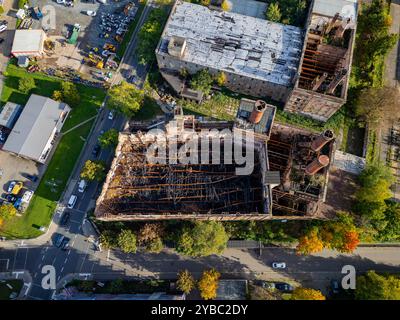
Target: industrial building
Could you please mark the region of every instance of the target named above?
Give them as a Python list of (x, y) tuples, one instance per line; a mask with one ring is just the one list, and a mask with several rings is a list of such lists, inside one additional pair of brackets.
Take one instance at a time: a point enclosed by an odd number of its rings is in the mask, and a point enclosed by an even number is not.
[[(242, 92), (253, 96), (262, 97), (268, 96), (277, 101), (286, 101), (288, 90), (294, 80), (300, 59), (303, 44), (302, 39), (302, 30), (296, 27), (272, 22), (240, 14), (216, 11), (203, 6), (184, 2), (178, 0), (173, 8), (156, 51), (157, 61), (161, 72), (169, 82), (173, 82), (171, 78), (175, 77), (174, 82), (181, 83), (180, 87), (184, 87), (184, 83), (180, 78), (180, 73), (185, 70), (192, 74), (202, 69), (207, 69), (213, 76), (222, 70), (226, 76), (226, 87), (234, 91)], [(177, 92), (181, 94), (182, 90)]]
[[(101, 193), (96, 204), (95, 214), (98, 220), (109, 221), (179, 219), (252, 220), (281, 219), (303, 219), (318, 218), (319, 203), (323, 202), (327, 184), (329, 167), (334, 145), (333, 132), (327, 131), (319, 135), (284, 126), (273, 124), (276, 108), (262, 101), (242, 99), (235, 121), (219, 121), (183, 115), (179, 110), (172, 121), (161, 121), (155, 124), (131, 123), (129, 130), (120, 134), (115, 156)], [(230, 139), (234, 140), (233, 149), (239, 141), (241, 154), (245, 151), (253, 157), (255, 163), (250, 173), (238, 174), (236, 169), (242, 165), (235, 161), (229, 162), (225, 155), (232, 151), (225, 148), (224, 142)], [(188, 143), (199, 156), (195, 161), (178, 161), (182, 155), (187, 156), (188, 149), (183, 149)], [(233, 139), (229, 132), (241, 135), (239, 140)], [(148, 161), (149, 151), (158, 161)], [(161, 144), (163, 148), (154, 148), (154, 143)], [(193, 146), (190, 142), (199, 142)]]
[(16, 58), (24, 56), (25, 57), (41, 57), (44, 53), (44, 43), (46, 39), (46, 33), (42, 30), (19, 29), (15, 31), (15, 33), (11, 53)]
[(269, 99), (285, 105), (285, 111), (298, 113), (322, 121), (329, 119), (346, 101), (348, 84), (354, 44), (357, 10), (357, 0), (314, 0), (311, 6), (306, 29), (295, 27), (235, 13), (212, 10), (207, 7), (177, 0), (172, 10), (156, 50), (157, 61), (161, 73), (165, 79), (181, 97), (201, 101), (199, 94), (191, 93), (185, 74), (193, 74), (205, 68), (213, 75), (223, 72), (226, 76), (225, 86), (230, 90), (252, 96)]
[(356, 24), (358, 9), (358, 0), (315, 0), (308, 21), (301, 60), (298, 73), (294, 87), (285, 106), (286, 111), (298, 113), (322, 121), (327, 121), (346, 101), (349, 82), (356, 31)]
[(49, 98), (32, 94), (22, 111), (22, 112), (12, 129), (3, 147), (3, 150), (24, 158), (30, 159), (40, 163), (45, 163), (52, 148), (56, 136), (60, 131), (71, 109), (67, 104), (55, 101)]

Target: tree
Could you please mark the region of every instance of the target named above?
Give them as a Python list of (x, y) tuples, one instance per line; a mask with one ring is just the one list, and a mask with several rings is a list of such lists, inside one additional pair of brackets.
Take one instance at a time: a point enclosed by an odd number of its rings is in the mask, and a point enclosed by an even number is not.
[(147, 223), (139, 230), (137, 239), (139, 244), (144, 245), (153, 240), (162, 236), (163, 230), (161, 224), (157, 223)]
[(200, 296), (204, 299), (207, 300), (211, 299), (215, 299), (217, 295), (218, 281), (220, 277), (220, 273), (215, 270), (216, 269), (210, 269), (212, 270), (204, 271), (201, 278), (198, 283), (198, 288), (200, 292)]
[(157, 45), (163, 30), (164, 23), (168, 16), (168, 12), (162, 8), (156, 8), (151, 11), (147, 20), (142, 27), (139, 32), (138, 37), (138, 43), (136, 51), (138, 58), (140, 64), (144, 65), (148, 65), (152, 63), (155, 59), (155, 49)]
[(213, 81), (213, 79), (209, 72), (205, 69), (202, 69), (193, 75), (191, 80), (190, 82), (190, 86), (192, 89), (201, 91), (205, 94), (208, 95), (211, 89)]
[(112, 129), (109, 130), (103, 133), (98, 139), (100, 144), (102, 148), (115, 147), (118, 143), (118, 135), (119, 135), (117, 130), (112, 128)]
[(383, 241), (393, 241), (400, 240), (400, 204), (396, 202), (392, 201), (386, 201), (386, 209), (384, 212), (384, 218), (383, 218), (386, 223), (384, 227), (380, 229), (377, 236), (378, 240)]
[(195, 286), (195, 280), (191, 273), (187, 270), (183, 270), (178, 273), (178, 279), (176, 283), (178, 289), (185, 293), (185, 294), (189, 294)]
[(120, 293), (123, 289), (123, 287), (124, 283), (122, 279), (116, 279), (112, 281), (111, 281), (109, 289), (111, 293), (115, 294)]
[(61, 90), (63, 98), (63, 101), (69, 105), (70, 107), (74, 107), (78, 105), (80, 101), (80, 95), (77, 88), (73, 83), (65, 81), (61, 83)]
[(105, 249), (109, 249), (113, 248), (117, 246), (116, 239), (113, 233), (109, 230), (106, 230), (102, 232), (99, 238), (100, 245)]
[(106, 167), (104, 162), (105, 161), (87, 160), (84, 165), (80, 174), (81, 178), (89, 181), (98, 180), (96, 181), (101, 181), (105, 178), (106, 174)]
[(123, 252), (128, 253), (135, 253), (137, 249), (136, 242), (136, 237), (132, 231), (130, 230), (125, 229), (120, 232), (117, 238), (117, 244), (118, 246)]
[(266, 12), (266, 16), (267, 20), (274, 22), (280, 22), (282, 17), (278, 3), (273, 3), (273, 2), (269, 4), (269, 5)]
[(34, 79), (30, 77), (24, 77), (19, 79), (19, 83), (18, 87), (19, 91), (20, 91), (27, 94), (28, 93), (36, 86), (35, 83)]
[(146, 246), (146, 251), (150, 252), (151, 253), (160, 253), (164, 247), (161, 238), (157, 237), (148, 242)]
[(324, 246), (322, 240), (319, 238), (317, 229), (313, 229), (307, 234), (301, 237), (297, 246), (296, 250), (298, 254), (308, 255), (309, 254), (318, 252), (322, 250)]
[(325, 296), (318, 290), (306, 288), (297, 288), (293, 291), (291, 300), (326, 300)]
[(357, 247), (360, 241), (359, 238), (359, 233), (354, 230), (349, 231), (345, 232), (344, 237), (343, 245), (341, 249), (342, 252), (350, 253), (354, 251)]
[(113, 86), (108, 92), (109, 98), (107, 103), (107, 107), (122, 113), (128, 117), (134, 116), (140, 109), (142, 105), (144, 98), (144, 94), (143, 90), (138, 90), (135, 86), (124, 81), (122, 81), (119, 85)]
[(53, 93), (52, 98), (54, 100), (60, 102), (63, 100), (63, 95), (61, 91), (57, 90), (56, 89)]
[(5, 221), (9, 220), (16, 215), (18, 211), (17, 210), (12, 204), (6, 204), (8, 203), (0, 205), (0, 225)]
[(400, 111), (400, 92), (399, 88), (385, 87), (380, 88), (371, 88), (363, 89), (359, 94), (356, 106), (356, 115), (364, 118), (364, 119), (368, 124), (371, 128), (376, 128), (380, 123), (384, 116), (390, 116), (394, 114), (398, 114)]
[(229, 2), (226, 0), (224, 0), (221, 5), (221, 9), (224, 11), (229, 11), (231, 10), (231, 6)]
[(226, 82), (226, 74), (222, 71), (218, 73), (216, 77), (216, 81), (219, 86), (224, 86)]
[(356, 194), (357, 201), (362, 202), (372, 202), (383, 203), (383, 201), (392, 197), (392, 193), (390, 190), (391, 185), (395, 180), (389, 168), (381, 163), (370, 165), (367, 168), (363, 170), (359, 177), (359, 180), (361, 184), (361, 188)]
[(371, 270), (364, 275), (357, 277), (355, 296), (356, 300), (400, 300), (400, 278), (396, 276), (392, 275), (380, 275), (375, 272)]
[(229, 238), (223, 226), (220, 222), (212, 221), (207, 221), (203, 222), (197, 221), (192, 229), (186, 228), (181, 235), (178, 241), (178, 245), (177, 250), (183, 254), (196, 257), (205, 256), (213, 254), (221, 254), (226, 247)]

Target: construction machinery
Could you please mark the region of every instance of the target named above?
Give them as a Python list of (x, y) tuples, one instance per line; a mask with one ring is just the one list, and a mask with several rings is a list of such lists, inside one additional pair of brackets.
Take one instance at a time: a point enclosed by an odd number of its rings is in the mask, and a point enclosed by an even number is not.
[(85, 62), (92, 66), (97, 67), (95, 68), (101, 69), (104, 67), (104, 63), (102, 58), (99, 56), (95, 54), (91, 53), (90, 52), (87, 58), (85, 58)]
[(106, 43), (103, 47), (103, 49), (108, 50), (110, 52), (116, 52), (116, 48), (115, 45), (108, 43)]
[(44, 41), (44, 46), (46, 50), (53, 51), (55, 48), (55, 42), (48, 39)]
[(70, 44), (71, 44), (75, 45), (77, 41), (81, 27), (80, 24), (78, 24), (76, 23), (73, 28), (72, 34), (71, 35), (67, 42)]

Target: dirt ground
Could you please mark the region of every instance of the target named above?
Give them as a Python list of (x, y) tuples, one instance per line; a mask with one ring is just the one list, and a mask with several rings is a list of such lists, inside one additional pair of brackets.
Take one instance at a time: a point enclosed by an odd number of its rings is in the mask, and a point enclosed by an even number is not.
[(324, 217), (331, 218), (336, 216), (337, 211), (350, 211), (355, 198), (354, 194), (358, 190), (359, 186), (357, 184), (357, 176), (353, 174), (331, 167), (328, 186), (327, 192), (326, 201), (321, 207), (321, 213)]

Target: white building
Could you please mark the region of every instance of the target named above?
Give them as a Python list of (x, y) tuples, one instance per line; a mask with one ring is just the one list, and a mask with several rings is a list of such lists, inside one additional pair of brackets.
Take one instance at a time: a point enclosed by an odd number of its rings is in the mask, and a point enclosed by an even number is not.
[(11, 54), (15, 57), (25, 56), (30, 57), (41, 57), (44, 53), (44, 42), (46, 38), (46, 33), (42, 30), (16, 30), (12, 47)]

